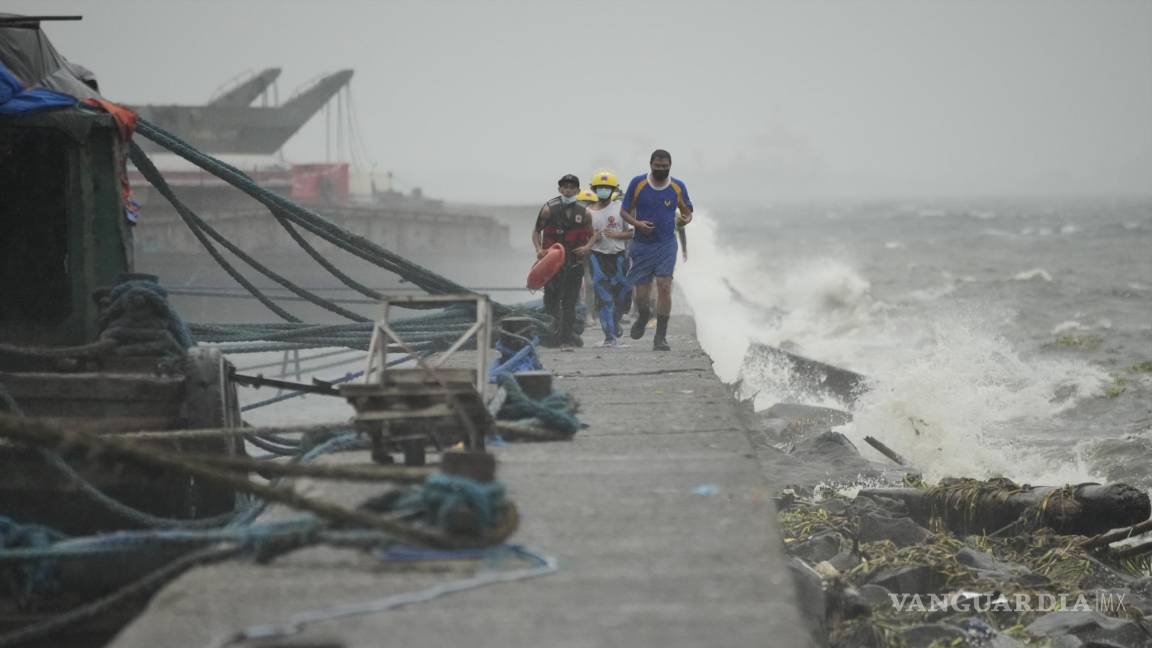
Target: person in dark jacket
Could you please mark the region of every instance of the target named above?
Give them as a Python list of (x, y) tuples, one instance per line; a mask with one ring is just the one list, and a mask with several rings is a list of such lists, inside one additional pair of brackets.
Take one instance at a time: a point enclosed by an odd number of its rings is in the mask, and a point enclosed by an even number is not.
[(571, 350), (573, 346), (582, 346), (582, 339), (574, 330), (576, 311), (585, 270), (585, 259), (591, 247), (593, 231), (591, 221), (584, 204), (579, 201), (580, 181), (575, 175), (567, 174), (558, 181), (559, 195), (550, 200), (540, 209), (532, 236), (532, 241), (539, 259), (543, 257), (550, 246), (558, 242), (565, 247), (565, 263), (544, 288), (544, 307), (554, 320), (555, 343), (563, 350)]

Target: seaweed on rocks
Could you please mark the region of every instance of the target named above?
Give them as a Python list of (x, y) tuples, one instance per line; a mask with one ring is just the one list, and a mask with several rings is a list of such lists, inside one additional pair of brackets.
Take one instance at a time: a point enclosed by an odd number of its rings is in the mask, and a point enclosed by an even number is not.
[[(786, 548), (793, 557), (792, 576), (802, 581), (804, 594), (805, 617), (815, 638), (823, 645), (839, 647), (936, 646), (1152, 646), (1152, 570), (1147, 553), (1120, 560), (1117, 552), (1085, 546), (1085, 536), (1062, 533), (1050, 528), (1025, 528), (995, 536), (984, 533), (955, 533), (939, 515), (926, 521), (914, 519), (906, 503), (899, 498), (833, 496), (818, 501), (791, 491), (778, 516)], [(812, 589), (816, 582), (822, 587), (822, 595)], [(926, 493), (940, 486), (921, 486)], [(965, 483), (971, 491), (979, 490), (975, 484)]]

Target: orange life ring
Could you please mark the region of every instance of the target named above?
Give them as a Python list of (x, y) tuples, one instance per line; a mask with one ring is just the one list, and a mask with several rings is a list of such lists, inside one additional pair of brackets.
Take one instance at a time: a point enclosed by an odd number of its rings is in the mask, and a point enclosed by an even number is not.
[(546, 254), (535, 262), (528, 275), (527, 282), (527, 289), (536, 290), (542, 288), (548, 283), (564, 264), (566, 255), (563, 245), (555, 242), (548, 250)]

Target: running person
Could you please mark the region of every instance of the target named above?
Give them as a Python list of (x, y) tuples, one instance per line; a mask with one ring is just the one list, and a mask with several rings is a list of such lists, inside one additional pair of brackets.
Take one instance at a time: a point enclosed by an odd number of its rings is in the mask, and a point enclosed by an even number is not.
[(564, 265), (545, 286), (544, 293), (545, 310), (554, 320), (554, 342), (564, 350), (571, 350), (572, 346), (582, 346), (582, 340), (575, 330), (576, 305), (580, 298), (580, 291), (585, 269), (585, 258), (590, 249), (593, 231), (585, 205), (577, 200), (580, 189), (578, 177), (568, 173), (558, 181), (559, 195), (547, 202), (539, 211), (532, 238), (538, 259), (545, 255), (548, 247), (556, 243), (563, 244), (566, 253)]
[(685, 226), (692, 221), (693, 207), (685, 184), (678, 179), (670, 177), (671, 155), (661, 148), (650, 155), (650, 172), (633, 178), (624, 194), (621, 217), (636, 230), (631, 249), (631, 268), (628, 275), (628, 284), (635, 287), (635, 297), (638, 307), (638, 317), (629, 331), (633, 340), (642, 338), (652, 314), (650, 297), (653, 280), (657, 287), (656, 319), (657, 326), (653, 344), (654, 350), (670, 350), (666, 338), (668, 322), (671, 310), (672, 279), (678, 250), (676, 210), (680, 211), (680, 220)]
[(620, 217), (620, 203), (613, 199), (620, 194), (616, 173), (603, 169), (594, 173), (591, 185), (598, 199), (597, 203), (588, 207), (595, 233), (589, 262), (595, 294), (596, 312), (605, 335), (604, 346), (616, 346), (621, 335), (620, 320), (629, 307), (628, 298), (631, 290), (627, 283), (628, 262), (626, 247), (634, 232)]
[[(595, 313), (595, 289), (593, 284), (591, 256), (588, 256), (586, 262), (580, 303), (584, 308), (584, 328), (595, 326), (597, 321)], [(591, 187), (582, 189), (578, 195), (578, 199), (591, 213), (591, 209), (599, 200)], [(577, 321), (581, 317), (579, 305), (577, 311)]]

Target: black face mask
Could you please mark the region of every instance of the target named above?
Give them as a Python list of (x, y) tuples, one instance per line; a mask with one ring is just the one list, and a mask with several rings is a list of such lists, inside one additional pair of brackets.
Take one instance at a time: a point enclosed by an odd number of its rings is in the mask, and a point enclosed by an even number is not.
[(654, 180), (661, 181), (666, 180), (669, 176), (669, 169), (664, 169), (662, 170), (652, 170), (651, 173)]

